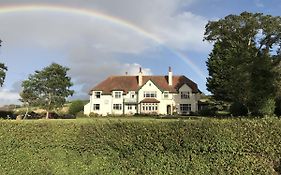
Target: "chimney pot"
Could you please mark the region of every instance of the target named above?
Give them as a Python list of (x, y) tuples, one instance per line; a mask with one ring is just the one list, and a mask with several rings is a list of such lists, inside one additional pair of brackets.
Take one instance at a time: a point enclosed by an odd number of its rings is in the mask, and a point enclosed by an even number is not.
[(140, 66), (140, 69), (138, 77), (138, 85), (141, 86), (142, 86), (143, 81), (142, 72), (142, 68)]
[(169, 86), (172, 86), (173, 84), (173, 76), (172, 69), (173, 68), (169, 67), (168, 78), (168, 82)]

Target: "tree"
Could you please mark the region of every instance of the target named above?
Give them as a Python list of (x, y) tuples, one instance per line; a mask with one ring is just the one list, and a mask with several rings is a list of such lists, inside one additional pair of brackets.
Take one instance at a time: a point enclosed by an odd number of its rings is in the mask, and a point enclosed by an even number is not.
[(35, 71), (34, 75), (30, 75), (28, 79), (22, 82), (22, 87), (23, 89), (21, 93), (21, 101), (29, 105), (41, 107), (41, 108), (47, 110), (46, 119), (50, 118), (49, 117), (49, 112), (64, 105), (66, 101), (66, 97), (73, 95), (74, 91), (69, 89), (72, 85), (71, 78), (67, 76), (67, 71), (70, 69), (55, 63), (53, 63), (49, 66), (44, 68), (40, 71)]
[[(6, 75), (6, 71), (8, 70), (6, 66), (4, 65), (6, 64), (0, 63), (0, 86), (4, 86), (3, 85)], [(0, 39), (0, 47), (2, 42)]]
[(86, 102), (84, 102), (80, 100), (74, 100), (76, 101), (72, 101), (69, 107), (68, 112), (69, 114), (76, 115), (78, 112), (83, 111), (85, 103)]
[[(252, 13), (244, 12), (239, 15), (230, 15), (218, 21), (212, 21), (207, 24), (204, 39), (214, 44), (214, 48), (210, 54), (206, 63), (209, 71), (209, 76), (207, 79), (207, 88), (214, 95), (215, 99), (244, 104), (252, 114), (258, 114), (256, 115), (272, 113), (275, 104), (271, 101), (280, 93), (280, 81), (281, 39), (281, 18), (268, 15), (264, 15), (260, 13)], [(267, 108), (270, 104), (271, 108)]]

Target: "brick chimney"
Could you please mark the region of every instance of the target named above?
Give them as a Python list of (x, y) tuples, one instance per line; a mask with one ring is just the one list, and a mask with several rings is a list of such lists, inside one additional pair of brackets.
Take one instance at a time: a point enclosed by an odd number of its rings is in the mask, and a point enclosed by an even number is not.
[(171, 67), (169, 67), (168, 78), (168, 82), (169, 86), (172, 86), (173, 84), (173, 75)]
[(138, 77), (138, 85), (141, 86), (142, 86), (143, 82), (142, 68), (140, 66)]

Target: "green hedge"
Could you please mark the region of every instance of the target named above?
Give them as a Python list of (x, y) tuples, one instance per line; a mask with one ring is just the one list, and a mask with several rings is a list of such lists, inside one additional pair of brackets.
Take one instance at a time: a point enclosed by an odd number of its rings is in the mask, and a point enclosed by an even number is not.
[(280, 173), (281, 146), (281, 119), (258, 119), (254, 120), (242, 119), (200, 119), (178, 120), (144, 119), (80, 119), (82, 120), (18, 121), (0, 121), (0, 174), (72, 174), (188, 174), (197, 175), (207, 174), (275, 174)]

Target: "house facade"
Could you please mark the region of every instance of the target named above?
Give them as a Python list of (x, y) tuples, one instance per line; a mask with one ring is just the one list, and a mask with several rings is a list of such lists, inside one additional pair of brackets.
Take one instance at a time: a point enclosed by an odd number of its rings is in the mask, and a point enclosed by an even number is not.
[(90, 93), (90, 102), (84, 106), (84, 114), (96, 113), (102, 115), (114, 114), (118, 115), (125, 114), (158, 114), (169, 115), (177, 113), (183, 115), (198, 111), (198, 104), (201, 94), (196, 83), (184, 76), (174, 76), (170, 67), (169, 70), (168, 75), (160, 76), (144, 76), (140, 67), (139, 75), (135, 76), (111, 76), (106, 79), (93, 88)]

